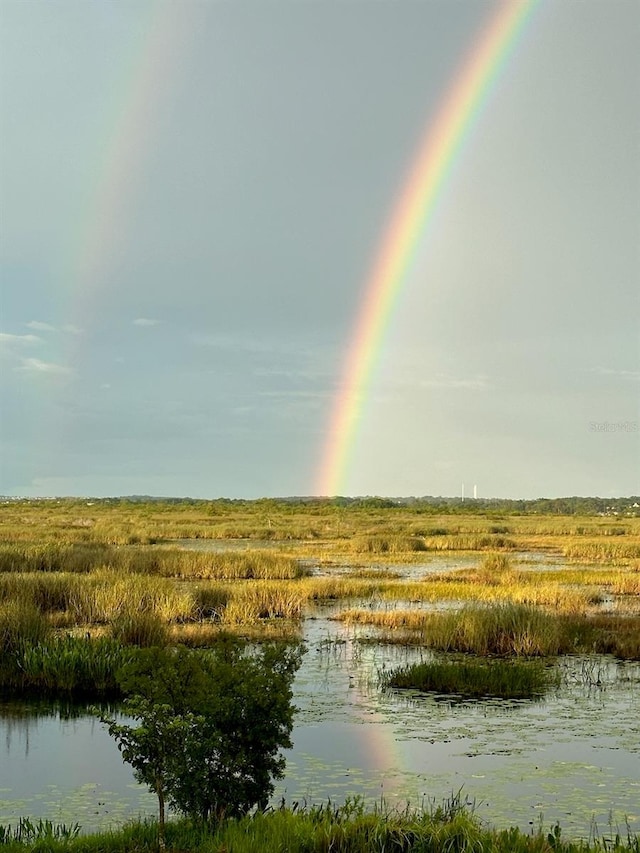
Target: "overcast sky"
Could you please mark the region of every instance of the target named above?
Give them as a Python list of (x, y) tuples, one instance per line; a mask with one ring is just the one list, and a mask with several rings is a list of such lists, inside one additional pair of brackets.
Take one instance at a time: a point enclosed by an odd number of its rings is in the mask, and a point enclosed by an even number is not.
[[(483, 0), (180, 0), (175, 2), (0, 0), (0, 277), (1, 495), (152, 495), (252, 497), (313, 494), (346, 352), (369, 273), (426, 126), (498, 4)], [(344, 478), (344, 495), (457, 495), (463, 481), (468, 495), (523, 498), (568, 495), (637, 495), (640, 491), (640, 4), (635, 0), (540, 0), (467, 137), (389, 324)]]

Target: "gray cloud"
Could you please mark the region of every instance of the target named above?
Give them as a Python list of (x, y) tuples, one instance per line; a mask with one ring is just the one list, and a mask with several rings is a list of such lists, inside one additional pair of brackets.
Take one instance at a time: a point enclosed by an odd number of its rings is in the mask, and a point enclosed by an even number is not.
[(74, 372), (73, 368), (51, 362), (44, 361), (36, 358), (24, 358), (17, 370), (38, 374), (68, 375)]
[(591, 368), (591, 371), (599, 376), (617, 377), (633, 381), (640, 381), (640, 370), (636, 370), (616, 369), (608, 367), (599, 366), (597, 367)]
[[(101, 5), (59, 0), (55, 3), (4, 3), (0, 43), (0, 100), (3, 237), (0, 252), (3, 326), (1, 375), (3, 428), (10, 431), (12, 464), (0, 491), (10, 495), (21, 486), (75, 493), (148, 493), (247, 496), (306, 493), (313, 487), (370, 279), (426, 129), (436, 119), (463, 64), (500, 3), (471, 1), (399, 3), (198, 2), (158, 5), (180, 24), (158, 66), (130, 82), (137, 98), (120, 99), (128, 57), (142, 55), (156, 17), (148, 3), (121, 3), (115, 15), (103, 15)], [(427, 224), (414, 230), (411, 258), (380, 329), (363, 389), (342, 490), (350, 494), (458, 493), (461, 480), (481, 483), (482, 495), (527, 496), (603, 491), (611, 485), (637, 492), (639, 447), (637, 435), (595, 436), (584, 424), (637, 420), (640, 195), (637, 191), (640, 64), (637, 42), (640, 8), (634, 2), (551, 2), (534, 5), (519, 40), (465, 130)], [(158, 71), (164, 84), (150, 91)], [(38, 393), (23, 393), (27, 380)]]
[(133, 320), (133, 325), (141, 327), (153, 327), (161, 324), (162, 321), (155, 319), (141, 317)]
[(42, 343), (42, 338), (38, 336), (30, 334), (20, 335), (8, 333), (0, 333), (0, 344), (9, 347), (14, 345), (21, 346), (29, 346)]
[(29, 328), (33, 329), (37, 331), (56, 331), (56, 328), (48, 323), (43, 322), (34, 320), (24, 324)]

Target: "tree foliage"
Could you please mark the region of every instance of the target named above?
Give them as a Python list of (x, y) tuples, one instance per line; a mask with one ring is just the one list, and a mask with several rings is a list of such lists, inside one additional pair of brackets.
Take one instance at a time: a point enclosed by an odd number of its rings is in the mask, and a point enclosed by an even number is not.
[(290, 736), (293, 724), (292, 683), (301, 658), (301, 648), (282, 645), (266, 645), (257, 653), (249, 655), (238, 641), (226, 638), (215, 649), (194, 651), (186, 648), (142, 650), (122, 671), (119, 681), (126, 696), (124, 711), (137, 725), (103, 717), (125, 760), (132, 765), (137, 780), (148, 785), (158, 796), (161, 831), (164, 825), (165, 802), (184, 814), (201, 821), (213, 821), (225, 816), (241, 816), (255, 806), (265, 806), (273, 790), (273, 780), (283, 776), (285, 761), (279, 750), (292, 746)]

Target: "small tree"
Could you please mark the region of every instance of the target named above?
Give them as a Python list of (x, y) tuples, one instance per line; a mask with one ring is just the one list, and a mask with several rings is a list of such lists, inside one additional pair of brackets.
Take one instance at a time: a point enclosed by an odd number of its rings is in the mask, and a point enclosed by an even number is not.
[(176, 717), (170, 705), (156, 705), (148, 699), (138, 696), (125, 701), (126, 714), (141, 723), (137, 727), (119, 724), (114, 720), (102, 718), (108, 727), (109, 734), (116, 739), (124, 760), (133, 766), (135, 778), (140, 782), (146, 784), (157, 795), (159, 812), (159, 833), (160, 847), (164, 848), (165, 826), (165, 806), (167, 795), (167, 782), (170, 776), (171, 757), (179, 750), (185, 721)]
[(293, 723), (292, 683), (301, 659), (301, 648), (267, 644), (256, 655), (248, 655), (238, 641), (226, 638), (213, 650), (195, 651), (184, 648), (141, 650), (120, 675), (121, 686), (128, 697), (124, 704), (124, 713), (140, 723), (133, 726), (103, 717), (125, 760), (132, 765), (137, 780), (148, 785), (158, 795), (160, 840), (163, 845), (165, 803), (200, 822), (218, 820), (224, 815), (240, 816), (256, 805), (265, 806), (273, 790), (273, 779), (282, 778), (285, 762), (279, 751), (291, 746), (290, 735)]

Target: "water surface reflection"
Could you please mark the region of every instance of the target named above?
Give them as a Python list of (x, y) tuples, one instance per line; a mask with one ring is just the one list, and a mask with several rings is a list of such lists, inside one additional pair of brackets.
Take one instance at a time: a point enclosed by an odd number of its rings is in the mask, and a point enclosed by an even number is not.
[[(640, 832), (640, 664), (616, 662), (603, 657), (562, 659), (563, 687), (539, 702), (465, 702), (408, 692), (382, 691), (377, 686), (377, 671), (429, 655), (417, 649), (360, 642), (362, 629), (346, 627), (327, 618), (329, 612), (319, 609), (304, 623), (308, 650), (295, 684), (295, 702), (299, 709), (293, 734), (294, 746), (287, 754), (287, 776), (277, 787), (274, 801), (339, 802), (358, 793), (370, 802), (384, 798), (388, 805), (441, 801), (458, 790), (475, 803), (479, 817), (501, 826), (515, 824), (526, 830), (542, 821), (545, 828), (559, 820), (566, 834), (587, 837), (593, 818), (605, 829), (611, 814), (624, 830), (625, 817), (634, 831)], [(6, 704), (0, 722), (0, 822), (15, 821), (20, 815), (79, 822), (87, 829), (117, 824), (128, 817), (155, 813), (155, 798), (138, 785), (99, 721), (85, 714), (75, 718), (56, 708), (42, 709)]]

